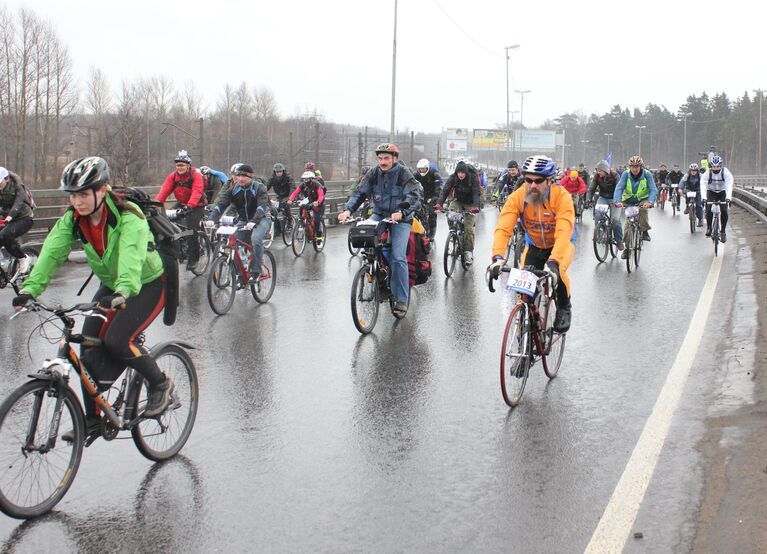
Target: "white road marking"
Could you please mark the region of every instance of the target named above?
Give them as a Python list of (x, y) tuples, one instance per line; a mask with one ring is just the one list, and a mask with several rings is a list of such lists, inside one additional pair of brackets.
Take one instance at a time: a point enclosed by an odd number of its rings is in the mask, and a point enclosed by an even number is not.
[(700, 344), (713, 300), (723, 260), (723, 249), (719, 249), (719, 256), (714, 258), (687, 333), (656, 402), (629, 460), (592, 537), (584, 552), (591, 553), (617, 553), (622, 552), (652, 477), (669, 430), (674, 413), (677, 407)]

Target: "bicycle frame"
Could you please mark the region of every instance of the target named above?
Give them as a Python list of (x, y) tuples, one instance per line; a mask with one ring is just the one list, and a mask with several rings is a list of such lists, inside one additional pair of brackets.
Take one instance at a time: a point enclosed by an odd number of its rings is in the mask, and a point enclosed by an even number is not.
[[(221, 251), (229, 250), (225, 254), (230, 262), (234, 262), (239, 272), (243, 283), (248, 283), (250, 276), (247, 265), (240, 255), (239, 246), (245, 247), (252, 257), (253, 250), (250, 244), (237, 238), (235, 232), (228, 236)], [(257, 281), (258, 282), (271, 278), (271, 273), (262, 258), (261, 266), (263, 270)], [(242, 231), (245, 227), (238, 227), (236, 231)]]

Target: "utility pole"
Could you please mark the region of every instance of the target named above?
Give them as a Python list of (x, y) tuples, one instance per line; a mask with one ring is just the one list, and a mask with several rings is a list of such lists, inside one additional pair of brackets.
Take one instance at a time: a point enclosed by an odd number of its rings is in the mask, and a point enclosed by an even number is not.
[(590, 140), (586, 139), (582, 139), (580, 142), (582, 143), (583, 149), (582, 161), (585, 165), (586, 146), (586, 144), (590, 142)]
[(642, 139), (641, 141), (642, 133), (642, 129), (646, 128), (646, 125), (635, 125), (635, 128), (639, 129), (639, 139), (638, 156), (641, 157), (641, 153)]
[(756, 89), (754, 92), (759, 94), (759, 104), (758, 127), (758, 149), (757, 156), (756, 175), (759, 176), (761, 175), (762, 165), (762, 104), (764, 89)]
[(396, 80), (396, 64), (397, 42), (397, 0), (394, 1), (394, 25), (393, 48), (392, 80), (391, 111), (391, 122), (390, 126), (389, 143), (393, 140), (395, 132), (395, 102)]
[(320, 138), (320, 130), (319, 121), (315, 121), (315, 147), (314, 162), (316, 167), (319, 166), (319, 160)]
[(410, 167), (414, 166), (413, 160), (414, 154), (414, 131), (411, 131), (410, 136)]
[(683, 136), (683, 155), (682, 157), (684, 169), (686, 171), (688, 166), (687, 161), (687, 118), (693, 114), (688, 112), (684, 112), (680, 114), (683, 118), (683, 129), (684, 127)]
[(362, 133), (358, 131), (358, 156), (357, 154), (358, 175), (361, 171), (361, 169), (364, 164), (363, 159), (363, 144)]
[(523, 118), (523, 112), (524, 98), (525, 94), (527, 94), (531, 92), (531, 90), (525, 90), (523, 91), (517, 90), (514, 92), (520, 94), (521, 98), (520, 103), (520, 125), (524, 127)]
[(511, 139), (510, 134), (510, 123), (509, 118), (510, 110), (509, 101), (510, 103), (509, 94), (509, 50), (519, 48), (519, 44), (515, 44), (515, 45), (504, 47), (505, 51), (506, 67), (506, 138), (506, 148), (507, 158), (510, 158), (510, 144)]
[(199, 123), (199, 150), (200, 148), (198, 167), (204, 165), (203, 161), (204, 155), (204, 120), (201, 116), (198, 121)]
[(294, 170), (294, 161), (293, 138), (293, 133), (291, 130), (289, 133), (289, 149), (288, 168), (291, 175), (295, 175)]

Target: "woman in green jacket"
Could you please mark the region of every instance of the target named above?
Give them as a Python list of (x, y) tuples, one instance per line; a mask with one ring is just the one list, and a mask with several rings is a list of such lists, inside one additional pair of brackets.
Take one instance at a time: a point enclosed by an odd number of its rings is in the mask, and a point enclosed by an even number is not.
[[(98, 381), (99, 391), (105, 391), (128, 365), (139, 372), (148, 382), (148, 398), (144, 415), (151, 417), (162, 414), (169, 406), (173, 383), (161, 371), (146, 349), (133, 341), (155, 318), (165, 305), (162, 259), (157, 252), (147, 248), (153, 239), (146, 219), (138, 207), (114, 195), (108, 186), (109, 170), (107, 163), (101, 157), (88, 157), (71, 162), (62, 173), (60, 190), (69, 192), (71, 206), (57, 222), (44, 242), (38, 261), (13, 304), (18, 309), (43, 292), (58, 269), (67, 259), (75, 240), (81, 240), (89, 266), (102, 283), (93, 299), (107, 315), (107, 322), (98, 317), (87, 317), (83, 325), (82, 334), (102, 338), (102, 347), (81, 347), (81, 357), (85, 365)], [(95, 402), (84, 392), (88, 432), (99, 427), (99, 418)]]

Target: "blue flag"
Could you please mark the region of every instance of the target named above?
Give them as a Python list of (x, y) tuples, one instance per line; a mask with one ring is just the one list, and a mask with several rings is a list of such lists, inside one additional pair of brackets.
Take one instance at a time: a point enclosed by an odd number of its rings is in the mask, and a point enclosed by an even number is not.
[(605, 161), (609, 164), (608, 165), (612, 166), (612, 154), (610, 151), (607, 156)]

